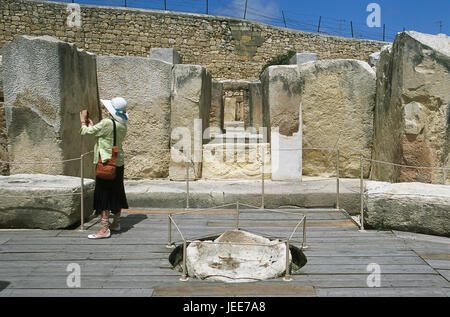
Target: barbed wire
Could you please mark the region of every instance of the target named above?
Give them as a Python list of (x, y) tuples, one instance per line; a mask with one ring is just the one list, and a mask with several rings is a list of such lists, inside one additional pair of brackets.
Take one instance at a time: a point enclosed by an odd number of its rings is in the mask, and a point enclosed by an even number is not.
[(257, 7), (249, 1), (245, 11), (245, 2), (239, 3), (234, 2), (226, 3), (216, 0), (115, 0), (45, 0), (51, 2), (57, 2), (76, 3), (92, 5), (111, 6), (157, 10), (162, 10), (203, 14), (224, 16), (252, 20), (280, 27), (285, 27), (293, 29), (335, 36), (352, 37), (352, 26), (353, 28), (353, 38), (364, 39), (392, 42), (395, 38), (397, 33), (407, 29), (417, 29), (417, 27), (409, 25), (401, 25), (394, 23), (385, 24), (376, 28), (370, 28), (364, 23), (347, 18), (339, 18), (317, 13), (312, 13), (298, 12), (291, 9), (285, 9), (281, 8), (271, 12), (265, 11), (260, 7)]

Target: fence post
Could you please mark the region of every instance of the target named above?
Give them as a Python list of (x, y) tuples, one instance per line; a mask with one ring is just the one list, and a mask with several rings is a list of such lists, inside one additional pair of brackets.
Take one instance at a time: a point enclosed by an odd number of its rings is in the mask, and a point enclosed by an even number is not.
[(289, 244), (289, 240), (287, 240), (286, 243), (286, 265), (285, 269), (286, 269), (284, 278), (282, 279), (287, 282), (292, 281), (292, 279), (290, 273), (290, 265), (289, 258), (290, 260), (289, 253), (290, 255)]
[(265, 210), (265, 191), (264, 193), (265, 172), (264, 168), (265, 162), (265, 153), (263, 145), (261, 143), (261, 172), (262, 176), (261, 191), (261, 209)]
[(339, 210), (340, 208), (340, 152), (339, 147), (336, 152), (337, 156), (336, 175), (337, 179), (336, 190), (336, 209)]
[(360, 231), (362, 232), (366, 231), (364, 229), (364, 166), (364, 162), (362, 154), (360, 156)]
[(183, 253), (182, 270), (182, 278), (181, 276), (180, 281), (188, 281), (187, 273), (186, 262), (186, 253), (187, 243), (185, 239), (184, 238), (183, 247)]
[(320, 29), (321, 25), (322, 16), (320, 16), (319, 20), (317, 33), (320, 33)]
[(189, 184), (189, 164), (187, 158), (185, 163), (186, 169), (186, 209), (188, 209), (190, 208), (190, 204), (189, 199), (190, 194), (189, 189), (190, 191)]
[(85, 231), (84, 224), (84, 169), (83, 165), (84, 161), (83, 162), (84, 154), (82, 154), (80, 158), (80, 177), (81, 181), (80, 188), (80, 195), (81, 199), (80, 203), (81, 219), (80, 231)]
[(309, 247), (307, 246), (306, 239), (306, 215), (304, 216), (303, 225), (303, 236), (302, 249), (308, 249)]
[(240, 206), (239, 201), (237, 201), (236, 206), (236, 228), (234, 229), (239, 230), (239, 224), (240, 210)]
[(171, 216), (173, 215), (169, 214), (168, 217), (168, 243), (166, 247), (166, 248), (170, 248), (170, 249), (174, 248), (174, 244), (172, 242), (172, 237), (171, 235), (172, 231)]

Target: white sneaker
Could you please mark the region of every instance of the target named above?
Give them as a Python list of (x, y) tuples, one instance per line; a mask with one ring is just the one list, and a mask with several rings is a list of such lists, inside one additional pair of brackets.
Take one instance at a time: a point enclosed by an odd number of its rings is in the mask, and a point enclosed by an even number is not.
[(109, 229), (103, 234), (99, 234), (99, 233), (88, 235), (88, 238), (91, 239), (98, 239), (109, 238), (111, 234), (110, 230)]

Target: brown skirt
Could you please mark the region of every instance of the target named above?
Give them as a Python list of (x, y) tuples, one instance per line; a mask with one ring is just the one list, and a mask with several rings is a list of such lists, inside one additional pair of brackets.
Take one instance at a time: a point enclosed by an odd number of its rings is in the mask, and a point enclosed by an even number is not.
[(94, 194), (94, 208), (96, 215), (101, 214), (102, 211), (110, 211), (114, 214), (119, 212), (123, 209), (128, 209), (129, 207), (127, 201), (125, 192), (123, 178), (124, 180), (124, 166), (116, 167), (116, 178), (113, 180), (106, 180), (96, 177), (96, 180)]

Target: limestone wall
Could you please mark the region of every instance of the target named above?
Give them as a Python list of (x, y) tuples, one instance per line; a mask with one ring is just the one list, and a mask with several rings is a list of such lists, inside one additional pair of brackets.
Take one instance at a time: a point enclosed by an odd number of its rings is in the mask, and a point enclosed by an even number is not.
[(323, 35), (286, 29), (246, 20), (215, 16), (111, 7), (105, 7), (81, 5), (80, 27), (67, 27), (67, 19), (70, 13), (67, 9), (68, 3), (41, 2), (18, 0), (1, 0), (0, 5), (0, 48), (18, 35), (51, 35), (61, 40), (74, 43), (79, 47), (99, 55), (138, 56), (148, 56), (150, 48), (161, 47), (172, 47), (180, 53), (184, 64), (202, 65), (212, 73), (213, 78), (228, 79), (257, 79), (262, 66), (270, 59), (289, 50), (315, 52), (319, 59), (349, 58), (367, 61), (370, 54), (378, 51), (387, 43), (381, 42)]

